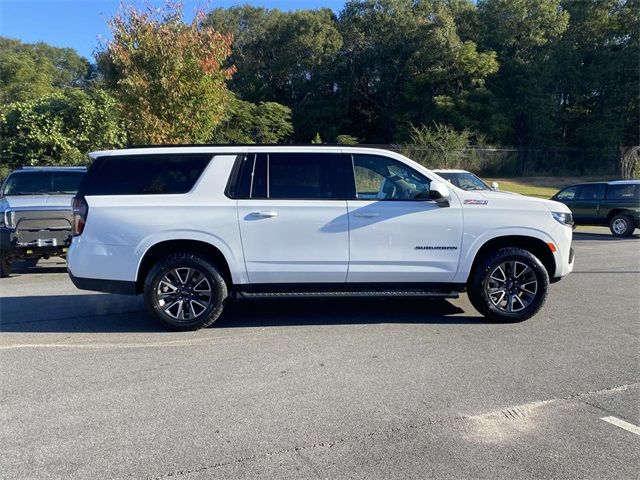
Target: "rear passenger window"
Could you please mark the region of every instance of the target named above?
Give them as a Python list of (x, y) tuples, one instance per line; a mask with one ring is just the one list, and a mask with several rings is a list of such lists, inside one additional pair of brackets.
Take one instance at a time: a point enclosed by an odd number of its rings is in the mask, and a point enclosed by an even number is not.
[(599, 200), (604, 198), (605, 190), (605, 184), (595, 184), (593, 185), (583, 185), (580, 189), (578, 195), (578, 199), (583, 200)]
[(622, 184), (618, 185), (610, 185), (608, 189), (607, 195), (607, 199), (631, 199), (638, 196), (638, 189), (639, 185), (633, 184)]
[(268, 154), (268, 198), (273, 199), (346, 199), (346, 176), (347, 170), (350, 166), (350, 156), (339, 154), (289, 153)]
[(95, 160), (80, 187), (79, 193), (83, 195), (139, 195), (162, 194), (180, 194), (190, 191), (212, 158), (212, 153), (204, 154), (165, 154), (143, 155), (117, 155), (99, 158)]

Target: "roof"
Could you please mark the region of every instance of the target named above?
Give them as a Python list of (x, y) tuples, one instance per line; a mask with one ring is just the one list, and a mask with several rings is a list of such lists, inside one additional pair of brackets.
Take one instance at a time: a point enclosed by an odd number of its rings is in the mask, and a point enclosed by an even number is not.
[(472, 173), (470, 172), (465, 170), (459, 169), (432, 169), (433, 172), (438, 173)]

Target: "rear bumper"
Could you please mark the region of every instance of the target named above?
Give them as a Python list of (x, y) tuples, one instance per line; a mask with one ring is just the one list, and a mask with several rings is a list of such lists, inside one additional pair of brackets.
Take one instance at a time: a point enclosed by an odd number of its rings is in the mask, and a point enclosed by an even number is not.
[(137, 295), (136, 283), (128, 281), (97, 279), (76, 277), (69, 271), (67, 271), (72, 282), (78, 289), (85, 290), (128, 295)]

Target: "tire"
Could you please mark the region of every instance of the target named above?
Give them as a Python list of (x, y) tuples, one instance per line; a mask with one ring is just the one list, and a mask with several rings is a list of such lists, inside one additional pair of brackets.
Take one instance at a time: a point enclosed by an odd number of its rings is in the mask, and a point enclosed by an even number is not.
[(632, 218), (627, 215), (620, 214), (613, 217), (608, 225), (613, 236), (618, 237), (628, 237), (632, 235), (636, 227)]
[(0, 256), (0, 278), (5, 278), (11, 275), (12, 268), (12, 263), (11, 259), (8, 255), (1, 251)]
[(209, 326), (220, 316), (229, 293), (226, 283), (215, 264), (210, 260), (200, 255), (188, 253), (176, 253), (168, 256), (159, 261), (149, 272), (146, 277), (144, 287), (144, 297), (147, 310), (163, 325), (171, 330), (182, 331), (195, 330)]
[(527, 250), (510, 247), (499, 249), (483, 258), (471, 274), (467, 287), (468, 296), (475, 309), (489, 320), (496, 322), (520, 322), (528, 319), (535, 315), (543, 306), (547, 298), (549, 282), (549, 275), (540, 260)]

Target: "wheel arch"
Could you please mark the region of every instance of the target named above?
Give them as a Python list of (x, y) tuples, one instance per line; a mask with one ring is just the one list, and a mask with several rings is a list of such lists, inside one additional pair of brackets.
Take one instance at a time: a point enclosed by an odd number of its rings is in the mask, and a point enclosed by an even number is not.
[(216, 265), (220, 269), (220, 273), (230, 289), (233, 284), (233, 278), (228, 261), (220, 249), (212, 244), (205, 241), (190, 239), (173, 239), (158, 242), (147, 249), (141, 259), (138, 268), (136, 278), (136, 292), (141, 293), (143, 289), (145, 278), (150, 270), (156, 262), (168, 255), (179, 252), (184, 252), (198, 254), (211, 259)]
[(613, 208), (607, 215), (607, 220), (610, 222), (615, 216), (620, 215), (626, 215), (632, 218), (632, 220), (634, 216), (634, 212), (628, 209), (624, 208)]
[(469, 273), (472, 274), (477, 266), (487, 254), (500, 248), (510, 247), (521, 248), (530, 252), (539, 259), (546, 269), (550, 279), (554, 278), (557, 266), (555, 257), (547, 242), (537, 237), (522, 235), (503, 235), (489, 239), (482, 244), (475, 254)]

